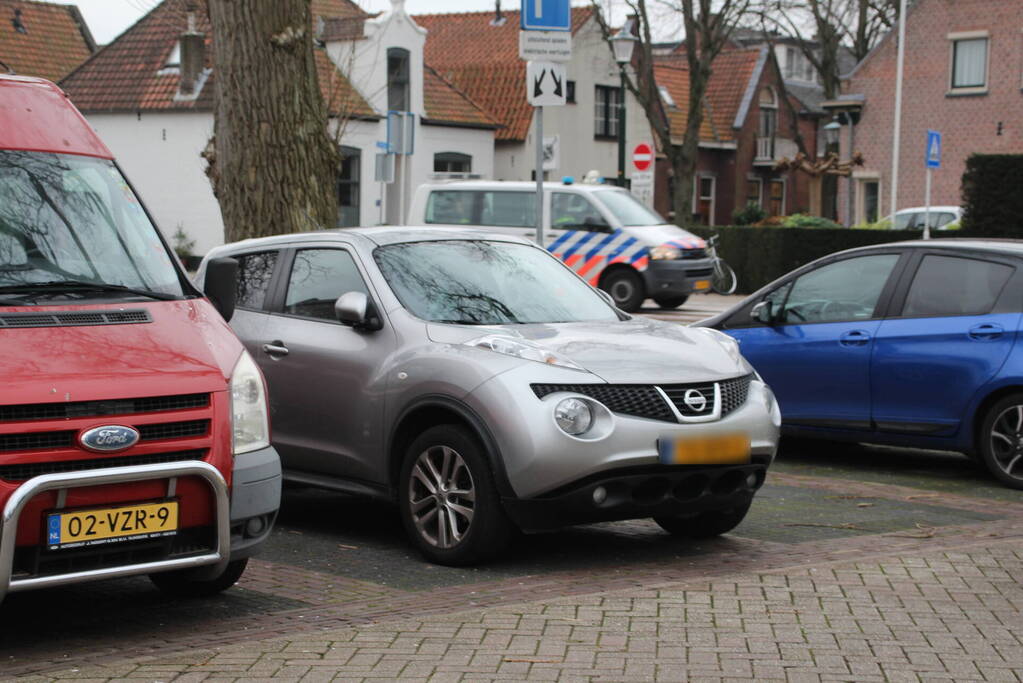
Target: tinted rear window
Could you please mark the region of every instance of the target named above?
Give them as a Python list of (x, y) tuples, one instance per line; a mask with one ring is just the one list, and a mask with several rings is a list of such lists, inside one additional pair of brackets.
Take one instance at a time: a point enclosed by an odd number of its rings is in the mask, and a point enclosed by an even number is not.
[(535, 227), (535, 193), (524, 192), (469, 190), (444, 190), (431, 192), (427, 203), (425, 220), (426, 224), (472, 225), (503, 227)]
[(1014, 269), (1004, 264), (969, 258), (925, 255), (911, 285), (903, 311), (903, 316), (926, 316), (981, 315), (991, 311)]

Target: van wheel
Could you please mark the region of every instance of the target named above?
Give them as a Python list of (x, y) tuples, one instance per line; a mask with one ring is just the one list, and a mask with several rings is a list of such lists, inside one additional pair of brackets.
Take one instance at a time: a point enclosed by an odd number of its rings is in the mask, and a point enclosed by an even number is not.
[(632, 313), (638, 311), (646, 297), (642, 278), (633, 270), (620, 269), (609, 274), (600, 284), (600, 288), (609, 293), (613, 299), (617, 307), (626, 312)]
[(164, 593), (177, 597), (208, 597), (224, 591), (234, 585), (240, 578), (244, 572), (248, 562), (248, 558), (229, 562), (225, 569), (219, 576), (212, 579), (198, 580), (189, 578), (195, 574), (195, 570), (179, 570), (150, 574), (149, 577), (153, 584)]
[(685, 538), (696, 539), (709, 539), (731, 531), (743, 521), (752, 503), (752, 499), (729, 509), (706, 511), (693, 516), (677, 517), (653, 517), (654, 521), (663, 529), (673, 535)]
[(675, 309), (683, 305), (688, 300), (689, 296), (687, 295), (681, 295), (683, 296), (665, 297), (653, 297), (654, 300), (661, 309)]
[(1013, 394), (1002, 399), (992, 406), (984, 418), (980, 432), (979, 455), (982, 462), (995, 477), (1012, 488), (1023, 489), (1023, 394)]
[(483, 447), (469, 431), (457, 425), (439, 425), (426, 430), (415, 439), (406, 452), (399, 480), (399, 499), (402, 522), (409, 537), (427, 559), (438, 564), (457, 566), (469, 565), (491, 558), (506, 547), (511, 535), (512, 526), (503, 509)]

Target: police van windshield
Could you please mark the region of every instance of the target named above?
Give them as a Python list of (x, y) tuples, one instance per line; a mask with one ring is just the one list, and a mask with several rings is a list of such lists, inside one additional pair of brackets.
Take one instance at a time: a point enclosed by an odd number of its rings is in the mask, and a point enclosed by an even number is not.
[(665, 225), (666, 221), (656, 212), (648, 208), (627, 191), (619, 190), (605, 190), (593, 193), (599, 200), (615, 217), (620, 225), (627, 227), (633, 227)]
[(118, 169), (111, 161), (83, 156), (0, 150), (0, 297), (13, 293), (26, 300), (32, 292), (46, 292), (49, 297), (56, 292), (125, 292), (158, 298), (177, 298), (184, 294), (177, 272), (155, 228)]

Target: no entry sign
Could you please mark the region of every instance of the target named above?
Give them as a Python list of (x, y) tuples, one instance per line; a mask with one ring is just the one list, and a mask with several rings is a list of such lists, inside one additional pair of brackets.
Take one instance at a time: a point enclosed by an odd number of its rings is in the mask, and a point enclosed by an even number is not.
[(632, 156), (632, 161), (636, 170), (645, 171), (650, 168), (653, 160), (653, 152), (651, 147), (645, 143), (640, 143), (634, 148)]

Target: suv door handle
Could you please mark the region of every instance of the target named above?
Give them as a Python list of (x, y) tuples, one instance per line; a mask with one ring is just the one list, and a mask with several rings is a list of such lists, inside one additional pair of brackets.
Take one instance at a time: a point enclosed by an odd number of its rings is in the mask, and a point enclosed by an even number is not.
[(980, 341), (985, 341), (997, 339), (1003, 334), (1004, 329), (1001, 325), (986, 323), (969, 328), (968, 335), (970, 339)]
[(871, 336), (866, 332), (862, 330), (851, 330), (841, 335), (839, 339), (839, 343), (844, 346), (850, 347), (854, 347), (866, 345), (871, 340)]
[(282, 357), (289, 354), (289, 349), (285, 346), (283, 342), (279, 340), (276, 340), (270, 343), (267, 343), (262, 346), (262, 350), (268, 355), (272, 357)]

